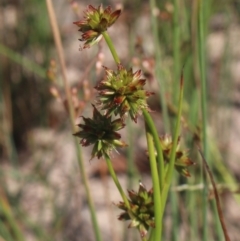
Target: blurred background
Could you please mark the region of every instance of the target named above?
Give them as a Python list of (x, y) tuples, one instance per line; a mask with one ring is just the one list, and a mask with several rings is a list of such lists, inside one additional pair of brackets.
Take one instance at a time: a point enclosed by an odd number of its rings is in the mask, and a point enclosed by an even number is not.
[[(45, 1), (29, 0), (1, 0), (0, 5), (0, 241), (26, 240), (93, 241), (94, 236), (84, 188), (81, 181), (74, 142), (68, 115), (60, 67), (52, 33)], [(184, 107), (182, 123), (181, 144), (188, 149), (190, 158), (197, 164), (189, 169), (191, 177), (187, 178), (176, 176), (164, 219), (165, 236), (163, 240), (202, 241), (203, 218), (201, 212), (202, 183), (201, 179), (202, 167), (194, 142), (201, 139), (202, 119), (201, 115), (200, 76), (199, 66), (197, 0), (178, 0), (178, 18), (174, 25), (174, 1), (157, 1), (157, 8), (152, 8), (149, 1), (140, 0), (124, 1), (79, 1), (53, 0), (54, 7), (63, 43), (68, 77), (77, 116), (92, 116), (90, 103), (95, 103), (95, 92), (93, 88), (103, 75), (102, 65), (115, 68), (109, 51), (104, 42), (89, 49), (81, 50), (80, 34), (73, 22), (82, 18), (84, 9), (90, 4), (94, 6), (103, 5), (122, 9), (122, 14), (109, 31), (123, 64), (128, 67), (141, 68), (147, 81), (147, 89), (156, 93), (149, 100), (149, 105), (160, 135), (171, 133), (163, 119), (163, 104), (160, 100), (160, 94), (163, 90), (169, 123), (173, 121), (176, 115), (179, 77), (183, 67), (185, 82)], [(211, 166), (221, 197), (223, 211), (229, 233), (232, 241), (239, 241), (240, 219), (240, 79), (240, 0), (209, 0), (204, 6), (204, 40), (206, 51), (205, 63), (207, 83), (208, 139), (209, 153), (208, 160)], [(127, 230), (127, 224), (116, 220), (120, 213), (114, 204), (120, 201), (120, 196), (108, 175), (104, 160), (90, 159), (91, 147), (83, 150), (84, 162), (102, 235), (104, 241), (140, 240), (136, 230)], [(151, 188), (143, 122), (140, 116), (137, 124), (128, 122), (128, 128), (122, 131), (122, 139), (129, 144), (130, 148), (114, 153), (112, 161), (121, 182), (126, 188), (137, 190), (139, 179), (149, 188)], [(211, 186), (208, 194), (209, 204), (207, 216), (209, 230), (209, 240), (224, 240), (219, 227), (212, 203), (213, 196)], [(156, 43), (154, 38), (151, 12), (155, 15), (158, 23), (157, 30), (159, 55), (156, 61)], [(80, 122), (82, 118), (76, 118), (76, 124)]]

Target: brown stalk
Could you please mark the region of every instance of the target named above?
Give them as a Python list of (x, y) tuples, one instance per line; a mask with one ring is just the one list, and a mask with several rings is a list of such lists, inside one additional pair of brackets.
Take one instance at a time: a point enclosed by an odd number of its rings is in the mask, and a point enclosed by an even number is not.
[[(47, 8), (54, 39), (57, 50), (57, 53), (59, 58), (62, 74), (67, 101), (70, 117), (71, 126), (73, 134), (75, 131), (76, 133), (75, 117), (74, 110), (70, 88), (68, 84), (67, 76), (66, 71), (66, 67), (63, 49), (62, 43), (56, 18), (55, 12), (53, 7), (52, 0), (46, 0)], [(76, 152), (81, 175), (83, 184), (84, 185), (88, 203), (90, 211), (92, 221), (95, 237), (97, 241), (102, 241), (100, 231), (97, 220), (96, 213), (91, 195), (89, 186), (87, 176), (84, 165), (80, 146), (75, 137)]]
[(202, 158), (203, 163), (207, 173), (208, 173), (209, 176), (212, 184), (215, 197), (216, 201), (217, 208), (219, 219), (221, 224), (225, 239), (225, 241), (231, 241), (228, 234), (227, 229), (225, 224), (223, 215), (221, 207), (220, 200), (217, 189), (213, 176), (212, 171), (211, 173), (210, 167), (209, 167), (205, 158), (204, 155), (199, 147), (198, 148), (199, 152)]
[(63, 50), (62, 43), (60, 35), (55, 13), (52, 2), (51, 0), (46, 0), (46, 1), (48, 12), (49, 17), (54, 39), (61, 68), (62, 75), (64, 84), (64, 87), (67, 99), (70, 116), (72, 130), (75, 132), (76, 130), (76, 126), (74, 122), (75, 118), (73, 106), (72, 101), (71, 93), (68, 83), (66, 71), (66, 67), (64, 54)]

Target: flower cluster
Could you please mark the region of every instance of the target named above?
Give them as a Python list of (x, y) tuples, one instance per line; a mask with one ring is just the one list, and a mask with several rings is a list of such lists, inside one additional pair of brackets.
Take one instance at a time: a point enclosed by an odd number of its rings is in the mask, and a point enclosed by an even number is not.
[[(121, 124), (118, 130), (124, 127), (124, 120), (123, 116), (128, 113), (136, 123), (138, 114), (140, 113), (142, 109), (149, 109), (145, 99), (153, 93), (145, 91), (143, 88), (147, 80), (141, 78), (141, 72), (140, 70), (133, 73), (132, 69), (127, 70), (119, 64), (116, 72), (105, 67), (106, 76), (96, 87), (98, 94), (100, 106), (105, 113), (103, 116), (94, 106), (94, 112), (93, 119), (85, 118), (83, 117), (85, 124), (78, 124), (81, 129), (78, 133), (74, 134), (82, 139), (80, 143), (84, 146), (94, 144), (92, 153), (92, 157), (96, 156), (99, 158), (109, 154), (111, 150), (119, 146), (125, 146), (126, 144), (120, 141), (121, 136), (116, 131), (114, 128), (115, 123)], [(84, 19), (76, 22), (74, 22), (82, 33), (81, 41), (85, 41), (84, 48), (91, 47), (94, 43), (98, 42), (103, 32), (104, 32), (117, 20), (121, 13), (121, 10), (112, 11), (111, 7), (103, 8), (101, 5), (96, 8), (91, 5), (90, 4), (84, 14)], [(111, 114), (119, 115), (121, 118), (111, 122)]]
[(150, 227), (155, 228), (154, 215), (153, 189), (150, 189), (148, 192), (142, 183), (139, 183), (139, 189), (137, 193), (134, 191), (128, 191), (131, 214), (129, 214), (129, 211), (127, 207), (124, 202), (120, 202), (116, 205), (121, 209), (125, 211), (119, 215), (119, 220), (131, 220), (131, 222), (128, 227), (130, 228), (135, 227), (140, 231), (141, 237), (145, 237), (147, 234), (148, 230)]
[[(98, 92), (99, 102), (102, 108), (106, 113), (102, 115), (94, 105), (93, 117), (92, 119), (83, 117), (85, 124), (78, 124), (81, 130), (75, 134), (75, 135), (83, 139), (79, 142), (84, 146), (94, 144), (92, 152), (92, 158), (96, 156), (99, 158), (103, 156), (109, 156), (110, 152), (117, 147), (122, 147), (127, 145), (124, 142), (120, 141), (121, 135), (116, 132), (125, 126), (123, 116), (128, 113), (136, 123), (139, 112), (143, 109), (149, 109), (146, 101), (147, 97), (153, 94), (153, 93), (144, 90), (143, 87), (145, 84), (146, 80), (141, 78), (141, 71), (132, 72), (132, 69), (128, 70), (119, 65), (116, 72), (105, 67), (106, 74), (104, 79), (95, 87)], [(121, 117), (113, 121), (111, 119), (112, 114), (118, 115)]]
[[(143, 112), (147, 129), (147, 138), (150, 157), (154, 157), (154, 151), (151, 147), (152, 138), (153, 136), (153, 144), (157, 147), (161, 145), (162, 152), (157, 154), (163, 155), (165, 168), (170, 163), (171, 157), (175, 156), (174, 165), (175, 169), (182, 175), (186, 177), (191, 176), (187, 168), (194, 164), (188, 157), (188, 151), (180, 148), (180, 138), (178, 139), (177, 148), (173, 147), (173, 141), (171, 135), (165, 135), (158, 138), (155, 128), (152, 123), (151, 117), (146, 112), (150, 110), (147, 103), (147, 99), (154, 93), (145, 90), (146, 79), (143, 78), (141, 70), (133, 71), (132, 68), (127, 69), (122, 66), (110, 38), (106, 32), (108, 28), (116, 22), (121, 13), (121, 10), (112, 11), (111, 7), (103, 8), (101, 4), (97, 9), (90, 4), (84, 14), (84, 19), (73, 23), (79, 27), (79, 31), (82, 33), (80, 41), (84, 42), (83, 48), (87, 48), (98, 42), (103, 35), (117, 65), (117, 69), (113, 70), (103, 66), (105, 72), (105, 76), (96, 86), (98, 100), (97, 107), (93, 104), (93, 118), (88, 118), (82, 117), (83, 122), (77, 125), (81, 129), (74, 135), (80, 138), (80, 144), (83, 146), (93, 145), (91, 159), (95, 157), (99, 158), (103, 157), (106, 161), (111, 175), (124, 201), (119, 202), (116, 206), (122, 210), (118, 220), (123, 220), (130, 221), (129, 228), (134, 227), (138, 229), (143, 240), (146, 240), (146, 236), (150, 231), (150, 239), (161, 240), (161, 232), (151, 233), (151, 228), (155, 228), (155, 223), (161, 225), (163, 209), (166, 205), (167, 195), (169, 191), (171, 176), (167, 174), (167, 178), (159, 178), (159, 175), (166, 172), (166, 168), (156, 173), (152, 173), (153, 185), (153, 189), (147, 190), (141, 182), (137, 191), (128, 191), (128, 199), (125, 195), (111, 165), (110, 156), (111, 152), (117, 148), (127, 146), (121, 139), (121, 135), (117, 132), (125, 127), (125, 117), (129, 115), (132, 120), (136, 122), (139, 115)], [(180, 85), (180, 103), (178, 111), (177, 126), (179, 125), (182, 108), (183, 84), (183, 76), (182, 74)], [(151, 165), (156, 165), (156, 158), (150, 158)], [(156, 200), (163, 199), (158, 203), (154, 203), (154, 196)], [(178, 135), (178, 128), (174, 135)], [(159, 226), (155, 229), (160, 231)], [(158, 205), (162, 205), (159, 210)], [(155, 166), (152, 170), (156, 170)], [(160, 192), (153, 192), (159, 190)]]
[[(176, 151), (175, 165), (175, 169), (182, 175), (186, 177), (190, 177), (191, 176), (187, 168), (187, 167), (192, 165), (195, 163), (189, 159), (187, 150), (181, 150), (180, 148), (179, 141), (181, 140), (178, 140), (178, 143)], [(173, 144), (172, 139), (173, 138), (169, 135), (164, 135), (160, 137), (160, 142), (163, 152), (164, 156), (164, 160), (167, 162), (169, 162)]]
[(107, 111), (107, 115), (111, 115), (113, 113), (116, 115), (124, 116), (128, 112), (130, 116), (136, 123), (139, 112), (143, 109), (148, 109), (148, 105), (145, 99), (154, 93), (144, 90), (143, 88), (146, 82), (146, 79), (141, 78), (141, 69), (133, 73), (132, 69), (126, 70), (123, 66), (119, 65), (116, 72), (105, 67), (104, 66), (106, 74), (104, 79), (95, 87), (98, 90), (100, 103), (102, 104), (102, 109)]
[(101, 34), (105, 31), (112, 25), (113, 25), (120, 15), (121, 14), (121, 10), (117, 10), (113, 12), (110, 6), (104, 9), (103, 8), (101, 4), (98, 8), (95, 8), (91, 5), (90, 4), (85, 12), (84, 19), (73, 23), (75, 24), (80, 28), (79, 31), (82, 32), (82, 37), (79, 41), (85, 41), (84, 47), (82, 48), (87, 48), (100, 41), (101, 37)]
[(81, 124), (77, 125), (82, 129), (73, 135), (82, 138), (80, 142), (83, 146), (87, 146), (93, 144), (94, 146), (92, 152), (92, 157), (93, 159), (96, 155), (98, 158), (102, 157), (109, 156), (110, 152), (117, 147), (123, 147), (127, 145), (124, 142), (120, 140), (121, 136), (117, 131), (123, 128), (125, 125), (121, 119), (117, 119), (113, 121), (111, 120), (111, 116), (102, 115), (96, 108), (93, 104), (94, 111), (93, 109), (93, 115), (92, 119), (83, 117), (85, 124)]

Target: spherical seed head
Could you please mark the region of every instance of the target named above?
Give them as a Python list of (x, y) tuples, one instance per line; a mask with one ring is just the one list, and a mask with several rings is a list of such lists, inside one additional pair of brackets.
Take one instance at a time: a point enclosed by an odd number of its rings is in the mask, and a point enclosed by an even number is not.
[(105, 66), (105, 78), (95, 87), (98, 92), (98, 96), (103, 110), (106, 110), (108, 115), (110, 115), (113, 113), (122, 117), (128, 112), (132, 120), (137, 121), (137, 117), (140, 112), (144, 109), (148, 109), (148, 106), (146, 100), (152, 93), (144, 90), (143, 88), (147, 80), (141, 78), (141, 69), (133, 73), (132, 69), (128, 70), (119, 65), (117, 71), (110, 70)]
[[(190, 173), (187, 168), (190, 166), (195, 164), (188, 156), (188, 150), (184, 150), (180, 149), (180, 143), (179, 145), (180, 140), (179, 138), (177, 147), (176, 149), (175, 164), (175, 169), (182, 175), (186, 177), (190, 177), (191, 176)], [(160, 137), (160, 143), (163, 151), (164, 157), (165, 162), (169, 162), (170, 160), (171, 153), (173, 144), (172, 139), (173, 138), (169, 135), (164, 135)]]
[(73, 134), (81, 139), (80, 144), (84, 146), (94, 145), (92, 151), (92, 158), (96, 157), (100, 158), (101, 157), (109, 157), (112, 150), (116, 149), (116, 147), (123, 147), (127, 145), (121, 140), (121, 135), (117, 131), (121, 129), (125, 126), (122, 119), (117, 119), (112, 121), (110, 116), (103, 115), (98, 111), (93, 104), (94, 111), (93, 109), (93, 118), (87, 118), (83, 117), (84, 124), (77, 125), (81, 128), (77, 133)]
[(98, 8), (93, 7), (92, 5), (88, 5), (87, 9), (84, 12), (84, 19), (79, 21), (73, 22), (79, 27), (79, 31), (82, 32), (82, 38), (79, 40), (85, 42), (83, 48), (87, 48), (100, 41), (101, 37), (101, 34), (105, 31), (112, 25), (113, 25), (120, 15), (121, 14), (121, 10), (112, 11), (111, 7), (109, 5), (108, 7), (104, 9), (101, 4)]
[(154, 228), (155, 227), (154, 216), (154, 210), (153, 193), (153, 189), (150, 189), (148, 192), (142, 183), (140, 183), (138, 192), (133, 191), (128, 191), (129, 198), (129, 202), (131, 210), (130, 209), (131, 214), (129, 214), (129, 212), (128, 208), (123, 201), (116, 204), (121, 210), (125, 210), (119, 215), (119, 220), (131, 220), (131, 221), (128, 227), (130, 228), (134, 227), (138, 229), (139, 230), (142, 237), (145, 237), (150, 227)]

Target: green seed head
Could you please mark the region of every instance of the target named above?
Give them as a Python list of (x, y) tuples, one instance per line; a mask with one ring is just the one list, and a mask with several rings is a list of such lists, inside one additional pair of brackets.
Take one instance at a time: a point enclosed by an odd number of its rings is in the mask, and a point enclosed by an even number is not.
[(84, 124), (77, 125), (81, 128), (77, 133), (73, 134), (81, 139), (80, 144), (84, 146), (94, 145), (92, 152), (92, 159), (96, 156), (99, 158), (103, 156), (109, 156), (110, 152), (117, 147), (123, 147), (127, 145), (121, 140), (121, 135), (117, 131), (121, 129), (125, 126), (122, 119), (117, 119), (113, 121), (111, 120), (111, 116), (102, 115), (96, 108), (93, 104), (94, 111), (93, 109), (93, 118), (87, 118), (83, 117)]
[(128, 191), (130, 207), (132, 209), (130, 210), (131, 214), (129, 214), (129, 212), (128, 208), (125, 204), (124, 202), (120, 202), (116, 205), (122, 210), (125, 210), (119, 215), (119, 220), (131, 220), (131, 221), (128, 227), (130, 228), (134, 227), (138, 229), (139, 230), (142, 237), (145, 237), (150, 227), (155, 228), (154, 215), (153, 190), (151, 188), (148, 192), (142, 183), (139, 183), (139, 188), (138, 192), (132, 191)]
[(113, 113), (122, 117), (128, 112), (132, 120), (137, 121), (137, 117), (140, 112), (144, 109), (148, 109), (148, 106), (146, 100), (149, 96), (153, 94), (143, 89), (146, 82), (146, 80), (141, 77), (141, 71), (139, 70), (134, 73), (133, 74), (132, 69), (127, 70), (120, 65), (119, 64), (117, 72), (104, 67), (106, 72), (105, 77), (95, 88), (96, 88), (99, 94), (99, 99), (102, 106), (102, 109), (107, 111), (107, 115), (111, 115)]

